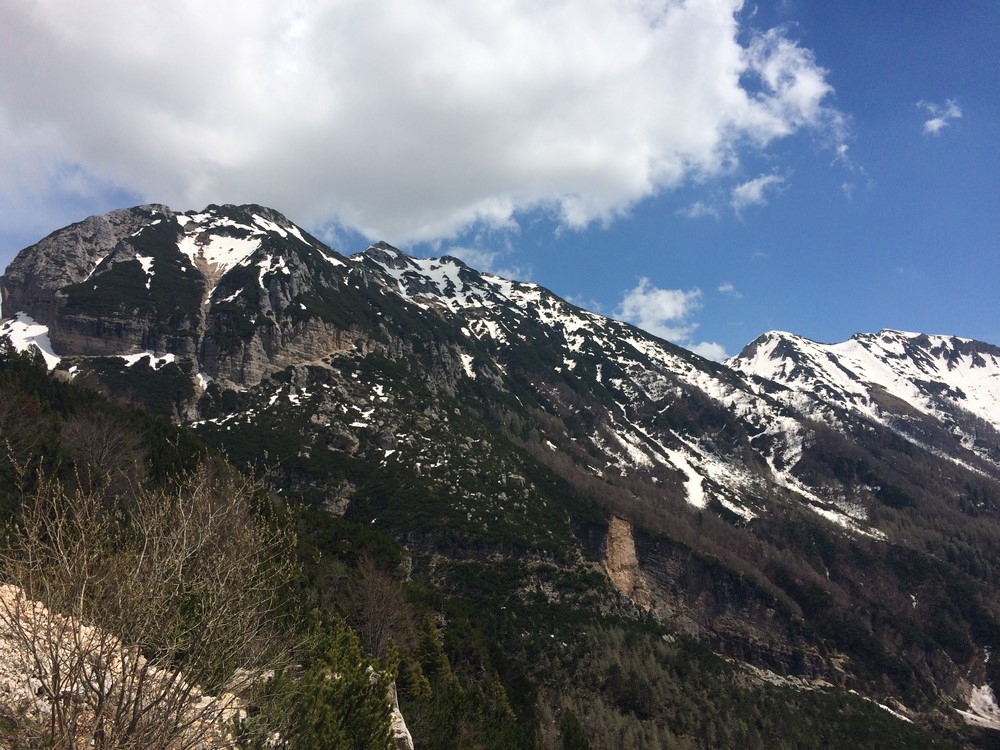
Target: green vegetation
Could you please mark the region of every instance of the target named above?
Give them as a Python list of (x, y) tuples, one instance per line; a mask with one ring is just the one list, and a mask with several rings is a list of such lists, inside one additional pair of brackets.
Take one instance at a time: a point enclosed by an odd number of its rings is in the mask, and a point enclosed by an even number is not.
[[(301, 674), (293, 676), (289, 671), (282, 672), (268, 684), (258, 699), (257, 710), (242, 728), (241, 748), (285, 747), (300, 750), (387, 750), (390, 734), (390, 693), (393, 676), (392, 666), (363, 657), (356, 634), (339, 618), (323, 617), (317, 614), (307, 646), (299, 650)], [(275, 731), (282, 737), (276, 746), (273, 735)]]
[(148, 356), (129, 366), (121, 357), (93, 358), (89, 363), (92, 369), (87, 378), (113, 398), (137, 405), (141, 405), (155, 415), (175, 420), (184, 411), (184, 405), (195, 395), (192, 380), (192, 364), (188, 359), (164, 364), (157, 368), (153, 367)]
[[(606, 530), (607, 510), (593, 501), (581, 475), (546, 467), (535, 455), (547, 455), (538, 435), (512, 420), (487, 419), (466, 405), (459, 392), (443, 395), (422, 369), (388, 357), (335, 361), (342, 378), (309, 370), (308, 389), (354, 387), (344, 400), (358, 408), (343, 415), (319, 411), (319, 400), (299, 394), (300, 408), (279, 408), (303, 373), (289, 370), (268, 384), (284, 388), (273, 409), (266, 389), (238, 394), (211, 388), (202, 404), (223, 418), (237, 408), (254, 416), (203, 424), (197, 437), (149, 412), (126, 409), (85, 388), (53, 380), (29, 357), (6, 352), (0, 361), (0, 422), (8, 449), (1, 466), (5, 515), (17, 519), (23, 495), (36, 496), (52, 478), (71, 496), (78, 492), (119, 500), (171, 487), (225, 449), (233, 463), (261, 477), (250, 491), (256, 519), (268, 529), (295, 530), (298, 574), (284, 592), (273, 619), (287, 647), (273, 679), (247, 691), (248, 718), (238, 729), (243, 747), (258, 747), (276, 730), (287, 748), (386, 748), (391, 680), (417, 748), (798, 748), (953, 748), (962, 741), (900, 720), (872, 703), (838, 689), (773, 684), (645, 616), (613, 591), (595, 558)], [(636, 534), (641, 553), (685, 570), (683, 596), (701, 597), (742, 616), (766, 617), (812, 636), (830, 652), (847, 651), (871, 677), (911, 688), (905, 697), (925, 701), (921, 679), (897, 654), (932, 644), (906, 623), (869, 604), (847, 617), (842, 606), (851, 569), (866, 565), (908, 588), (946, 578), (956, 584), (954, 597), (929, 634), (956, 656), (968, 648), (967, 624), (977, 620), (975, 638), (993, 637), (992, 614), (971, 577), (955, 576), (953, 563), (900, 548), (877, 560), (866, 543), (847, 544), (795, 515), (760, 520), (757, 545), (711, 514), (693, 514), (678, 504), (640, 514), (640, 500), (628, 498), (624, 481), (605, 502), (612, 507), (632, 507), (649, 523)], [(371, 419), (356, 446), (338, 443), (377, 393), (410, 421), (382, 425)], [(399, 459), (402, 436), (419, 435), (427, 453)], [(329, 515), (339, 488), (353, 500), (346, 518)], [(483, 407), (504, 410), (500, 393)], [(189, 601), (179, 608), (189, 618), (199, 611)], [(462, 384), (489, 394), (489, 384)], [(888, 633), (903, 645), (886, 647)], [(178, 393), (163, 385), (167, 401)]]
[[(233, 691), (249, 704), (249, 719), (236, 729), (248, 747), (279, 729), (287, 747), (386, 748), (388, 685), (370, 678), (369, 668), (380, 663), (361, 654), (356, 636), (338, 618), (325, 616), (307, 629), (301, 575), (292, 588), (291, 526), (284, 506), (259, 485), (239, 475), (187, 431), (148, 414), (123, 408), (84, 388), (51, 379), (37, 359), (7, 351), (0, 356), (0, 429), (5, 440), (0, 469), (5, 480), (3, 502), (6, 530), (0, 556), (2, 581), (16, 585), (24, 597), (0, 601), (0, 623), (8, 648), (19, 649), (32, 665), (43, 707), (41, 715), (28, 710), (32, 696), (15, 691), (0, 696), (0, 745), (18, 747), (172, 748), (182, 746), (225, 747), (232, 712), (225, 691)], [(67, 637), (66, 623), (86, 623), (94, 635)], [(277, 669), (274, 681), (260, 682), (267, 668)], [(287, 665), (307, 663), (306, 673), (299, 675)]]

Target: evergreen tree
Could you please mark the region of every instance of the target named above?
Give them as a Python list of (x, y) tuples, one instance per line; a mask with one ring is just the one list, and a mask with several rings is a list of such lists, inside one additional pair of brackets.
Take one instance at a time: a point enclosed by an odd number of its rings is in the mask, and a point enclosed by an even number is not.
[(281, 732), (284, 747), (300, 750), (386, 750), (390, 745), (390, 719), (389, 686), (394, 676), (380, 671), (377, 664), (369, 664), (363, 659), (357, 635), (340, 618), (319, 623), (305, 672), (295, 681), (286, 675), (277, 681), (274, 692), (282, 697), (271, 710), (285, 713), (287, 724)]
[(573, 711), (566, 709), (563, 714), (560, 724), (560, 736), (563, 750), (590, 750), (591, 746), (588, 739), (586, 731), (579, 719)]

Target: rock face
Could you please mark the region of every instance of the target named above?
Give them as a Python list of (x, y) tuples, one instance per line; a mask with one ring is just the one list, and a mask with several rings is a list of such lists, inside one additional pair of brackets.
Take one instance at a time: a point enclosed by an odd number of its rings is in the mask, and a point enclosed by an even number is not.
[[(19, 738), (30, 746), (38, 737), (37, 727), (46, 725), (57, 739), (73, 739), (79, 747), (92, 746), (102, 739), (109, 740), (96, 718), (103, 712), (131, 710), (134, 706), (173, 705), (177, 708), (151, 712), (176, 732), (177, 746), (236, 748), (232, 733), (235, 723), (246, 716), (245, 704), (233, 694), (211, 695), (146, 662), (138, 647), (123, 643), (107, 633), (46, 609), (41, 603), (27, 599), (22, 589), (0, 584), (0, 709), (5, 717), (4, 740)], [(138, 740), (130, 738), (123, 722), (107, 721), (106, 727), (112, 741), (143, 742), (142, 730), (134, 732)], [(95, 674), (102, 668), (108, 669), (102, 675), (110, 685), (101, 682), (99, 688), (94, 687)], [(64, 703), (58, 711), (54, 710), (53, 694)]]
[[(59, 310), (61, 300), (57, 296), (61, 289), (84, 281), (90, 277), (98, 266), (116, 250), (120, 244), (153, 221), (156, 214), (170, 212), (163, 206), (150, 205), (129, 209), (118, 209), (102, 216), (93, 216), (51, 234), (32, 247), (30, 252), (23, 252), (10, 264), (0, 282), (3, 299), (3, 316), (10, 319), (19, 311), (30, 311), (31, 316), (45, 325), (52, 325)], [(127, 246), (122, 246), (122, 252), (128, 253)]]
[(627, 520), (614, 515), (609, 521), (607, 537), (605, 544), (605, 556), (604, 565), (609, 578), (614, 586), (623, 594), (648, 611), (652, 608), (650, 592), (637, 558), (631, 523)]
[(390, 705), (391, 703), (391, 716), (390, 727), (395, 750), (415, 750), (411, 733), (406, 725), (405, 719), (399, 707), (395, 684), (391, 685)]
[[(5, 318), (21, 313), (46, 328), (53, 350), (71, 356), (77, 368), (87, 370), (87, 358), (125, 357), (143, 352), (172, 357), (188, 379), (202, 385), (210, 379), (239, 387), (253, 386), (266, 376), (285, 367), (311, 362), (341, 351), (366, 351), (371, 345), (369, 331), (360, 329), (348, 310), (329, 304), (330, 291), (348, 283), (348, 266), (341, 257), (272, 210), (257, 206), (211, 206), (204, 211), (179, 214), (162, 205), (146, 205), (94, 217), (56, 232), (19, 254), (0, 281)], [(364, 300), (364, 289), (354, 295)], [(100, 367), (106, 375), (108, 361)]]

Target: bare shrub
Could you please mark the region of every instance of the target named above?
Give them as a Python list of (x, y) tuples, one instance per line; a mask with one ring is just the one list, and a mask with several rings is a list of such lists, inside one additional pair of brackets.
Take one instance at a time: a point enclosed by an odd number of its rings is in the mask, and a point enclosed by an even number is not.
[(60, 434), (62, 443), (76, 464), (77, 477), (86, 492), (94, 492), (101, 490), (107, 495), (129, 495), (147, 479), (148, 473), (141, 438), (137, 434), (126, 429), (119, 420), (99, 412), (88, 412), (70, 416), (65, 419)]
[(359, 560), (358, 575), (348, 591), (348, 606), (351, 617), (351, 622), (358, 634), (365, 652), (378, 658), (383, 657), (390, 640), (398, 646), (409, 646), (415, 639), (415, 616), (399, 583), (390, 575), (378, 567), (367, 554)]
[(57, 482), (43, 477), (23, 505), (22, 516), (0, 558), (6, 585), (0, 598), (0, 626), (6, 651), (19, 655), (27, 684), (0, 691), (0, 732), (7, 731), (8, 747), (40, 742), (52, 747), (141, 748), (170, 750), (230, 746), (227, 727), (240, 711), (235, 695), (282, 658), (282, 637), (274, 625), (278, 590), (291, 577), (291, 534), (269, 527), (254, 507), (253, 484), (227, 469), (206, 463), (165, 490), (139, 490), (128, 505), (83, 489), (70, 492)]

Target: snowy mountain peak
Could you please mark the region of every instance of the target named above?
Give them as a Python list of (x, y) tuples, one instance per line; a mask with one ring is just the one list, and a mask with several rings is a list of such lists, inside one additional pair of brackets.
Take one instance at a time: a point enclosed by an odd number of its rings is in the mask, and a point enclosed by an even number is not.
[(797, 392), (817, 396), (823, 403), (844, 406), (883, 423), (897, 426), (919, 414), (934, 419), (971, 449), (982, 436), (982, 422), (989, 426), (989, 432), (1000, 431), (1000, 347), (961, 337), (883, 330), (877, 333), (860, 333), (841, 343), (823, 344), (787, 333), (773, 331), (760, 336), (726, 364), (741, 372), (777, 382)]
[(208, 266), (216, 275), (222, 275), (234, 267), (248, 262), (253, 253), (260, 248), (265, 237), (272, 235), (284, 239), (292, 239), (309, 246), (313, 245), (303, 234), (300, 229), (278, 212), (259, 206), (211, 206), (200, 212), (191, 211), (174, 217), (181, 230), (177, 243), (179, 251), (188, 258), (193, 266), (201, 268)]
[(351, 260), (379, 274), (391, 288), (409, 301), (425, 309), (443, 309), (455, 312), (472, 308), (481, 308), (513, 303), (511, 296), (513, 287), (530, 288), (534, 285), (516, 283), (476, 271), (459, 259), (452, 256), (436, 258), (414, 258), (383, 242), (378, 242), (362, 253), (352, 256)]
[[(70, 226), (23, 252), (3, 281), (13, 294), (7, 338), (73, 357), (120, 357), (122, 372), (147, 355), (152, 370), (170, 372), (167, 354), (200, 394), (211, 380), (224, 387), (263, 387), (270, 374), (300, 362), (329, 364), (343, 353), (366, 352), (386, 335), (408, 340), (413, 331), (446, 323), (437, 335), (447, 343), (449, 361), (460, 364), (452, 379), (504, 382), (515, 371), (546, 408), (562, 414), (598, 413), (604, 416), (572, 417), (573, 429), (547, 431), (544, 445), (569, 455), (596, 475), (653, 476), (657, 485), (697, 507), (711, 507), (746, 523), (764, 510), (761, 487), (779, 487), (825, 517), (857, 532), (868, 533), (867, 512), (856, 499), (830, 496), (824, 485), (806, 486), (795, 472), (814, 439), (801, 414), (846, 430), (845, 409), (897, 430), (917, 413), (936, 420), (950, 436), (949, 456), (977, 452), (966, 464), (1000, 466), (1000, 439), (986, 438), (977, 419), (996, 433), (1000, 418), (997, 375), (1000, 350), (971, 340), (891, 331), (857, 335), (840, 344), (823, 344), (777, 330), (759, 337), (724, 368), (622, 323), (578, 308), (537, 285), (478, 272), (455, 257), (415, 258), (382, 241), (346, 259), (302, 231), (278, 212), (259, 206), (214, 206), (178, 214), (163, 206), (144, 206), (89, 219), (85, 231)], [(712, 426), (710, 430), (671, 417), (681, 412)], [(179, 413), (196, 408), (179, 397), (171, 406)], [(44, 294), (30, 269), (45, 268)], [(745, 450), (756, 451), (756, 465), (742, 465)], [(755, 375), (784, 386), (752, 381), (742, 375)], [(66, 266), (80, 269), (67, 279)], [(51, 331), (51, 343), (38, 338)]]

